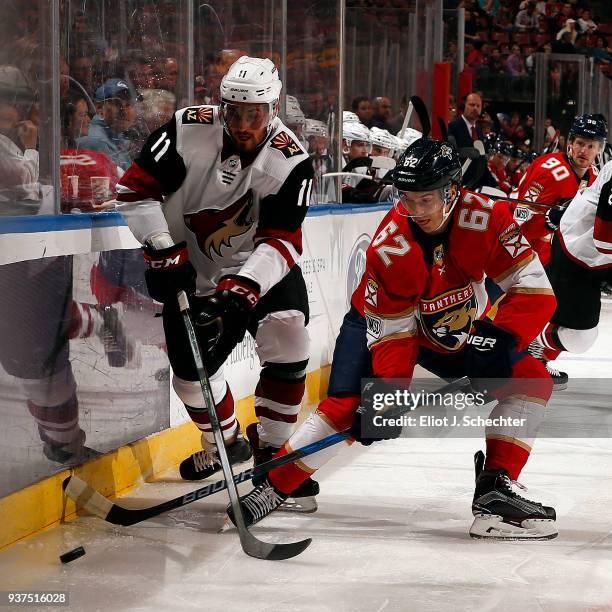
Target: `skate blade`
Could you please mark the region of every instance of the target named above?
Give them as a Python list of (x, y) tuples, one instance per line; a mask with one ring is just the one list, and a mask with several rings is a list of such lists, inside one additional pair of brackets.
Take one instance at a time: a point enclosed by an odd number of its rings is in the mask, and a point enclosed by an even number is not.
[(289, 497), (277, 508), (277, 511), (303, 513), (314, 513), (318, 508), (315, 496), (308, 496), (306, 497), (293, 498)]
[(551, 519), (527, 519), (522, 522), (520, 526), (504, 522), (502, 517), (498, 515), (494, 515), (476, 514), (469, 532), (471, 537), (479, 539), (520, 540), (547, 540), (555, 538), (558, 534), (555, 521)]
[(559, 391), (566, 390), (568, 385), (567, 383), (558, 383), (553, 385), (553, 392)]

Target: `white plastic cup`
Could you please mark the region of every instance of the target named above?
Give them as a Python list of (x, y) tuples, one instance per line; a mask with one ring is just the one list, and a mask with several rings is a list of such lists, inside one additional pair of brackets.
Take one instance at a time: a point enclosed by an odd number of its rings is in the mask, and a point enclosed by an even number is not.
[(77, 199), (79, 195), (79, 175), (69, 175), (68, 178), (70, 189), (70, 195), (73, 199)]
[(90, 179), (92, 198), (95, 203), (99, 203), (104, 201), (108, 199), (110, 191), (110, 177), (91, 177)]

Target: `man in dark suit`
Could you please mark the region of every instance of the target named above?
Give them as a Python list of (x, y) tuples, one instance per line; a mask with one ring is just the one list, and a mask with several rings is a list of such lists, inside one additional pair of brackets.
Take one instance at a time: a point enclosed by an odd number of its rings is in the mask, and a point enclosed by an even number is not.
[(467, 147), (472, 147), (475, 140), (483, 140), (483, 135), (482, 130), (476, 124), (482, 112), (482, 98), (476, 93), (470, 93), (465, 100), (465, 106), (462, 116), (450, 122), (448, 128), (448, 135), (454, 137), (456, 144), (458, 148)]

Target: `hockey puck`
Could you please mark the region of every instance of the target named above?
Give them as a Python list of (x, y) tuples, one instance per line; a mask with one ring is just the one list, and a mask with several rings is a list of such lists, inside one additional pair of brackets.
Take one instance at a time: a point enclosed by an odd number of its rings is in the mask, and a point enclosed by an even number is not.
[(60, 561), (64, 564), (68, 563), (80, 557), (85, 555), (84, 547), (80, 546), (72, 550), (63, 554), (59, 556)]

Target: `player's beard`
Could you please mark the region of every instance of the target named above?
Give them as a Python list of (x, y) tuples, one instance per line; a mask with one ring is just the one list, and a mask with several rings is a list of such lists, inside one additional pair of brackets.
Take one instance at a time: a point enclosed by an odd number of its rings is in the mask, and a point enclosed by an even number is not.
[(232, 130), (231, 132), (231, 136), (237, 149), (241, 152), (246, 153), (252, 153), (264, 142), (267, 134), (267, 128), (263, 128), (257, 131), (251, 130), (246, 131)]

